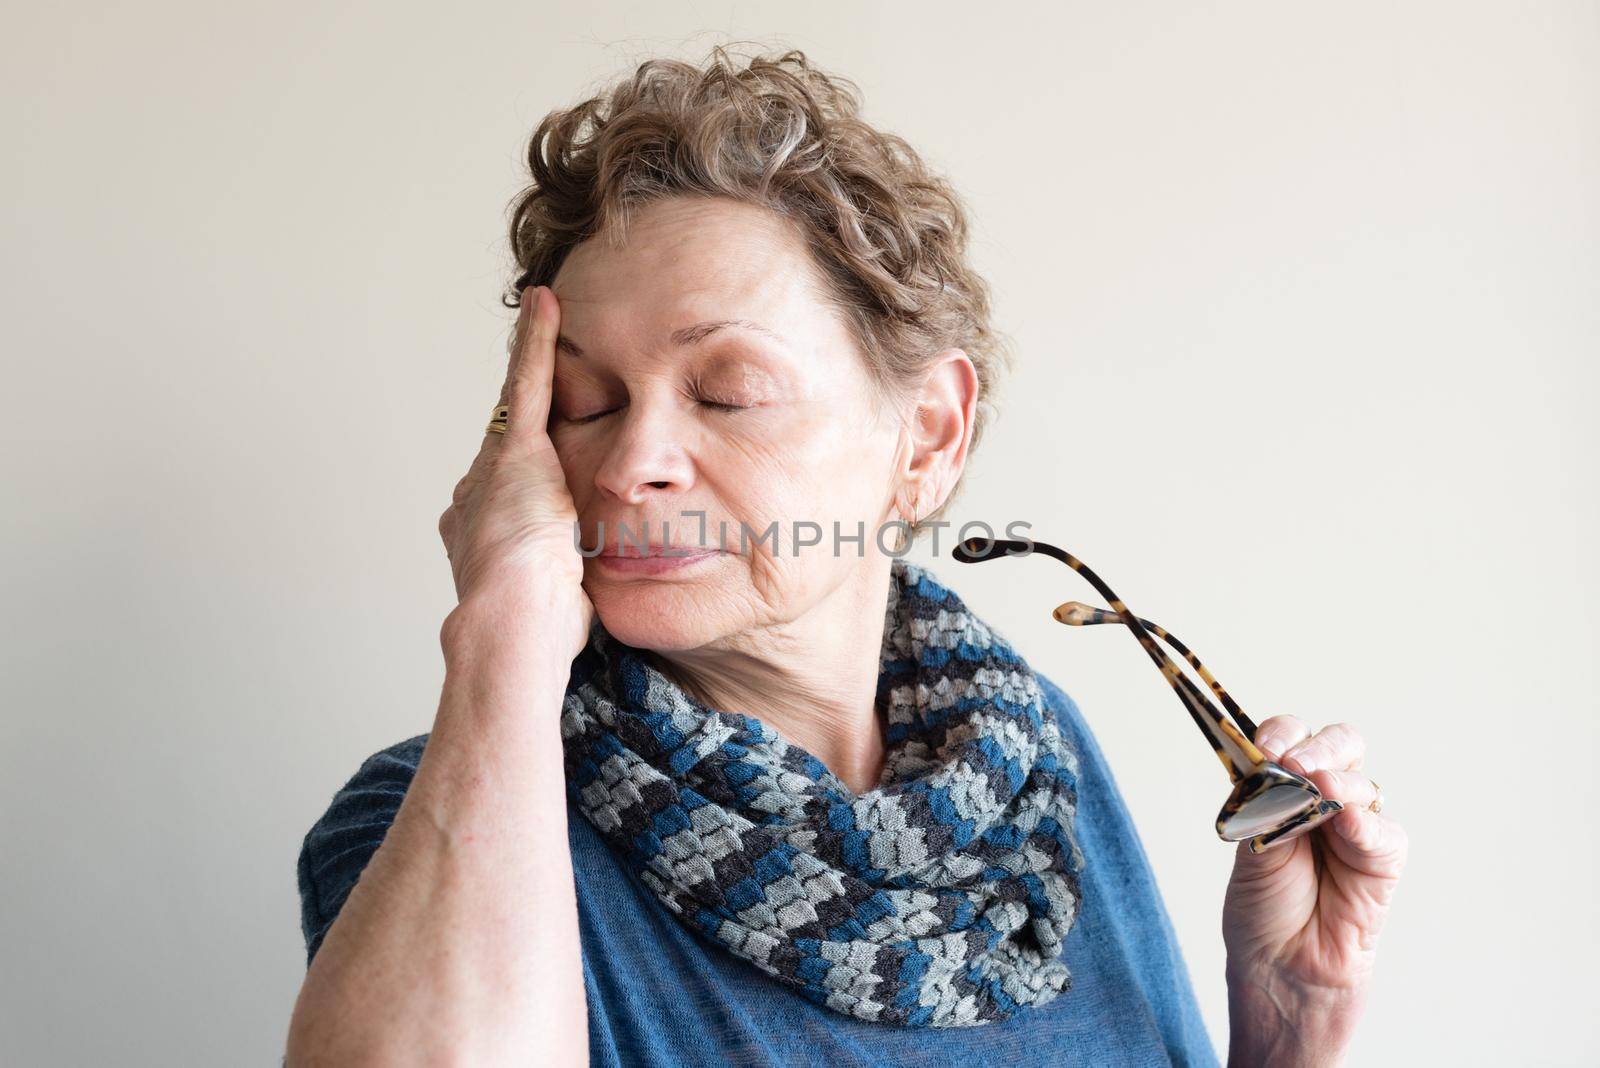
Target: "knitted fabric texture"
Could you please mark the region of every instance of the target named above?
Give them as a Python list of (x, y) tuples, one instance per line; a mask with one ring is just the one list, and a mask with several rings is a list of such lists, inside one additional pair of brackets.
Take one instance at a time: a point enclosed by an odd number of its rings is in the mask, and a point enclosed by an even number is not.
[(858, 797), (806, 749), (788, 743), (756, 717), (708, 708), (660, 673), (647, 652), (620, 644), (597, 621), (574, 668), (561, 719), (569, 794), (644, 885), (682, 922), (822, 1005), (855, 1018), (901, 1027), (966, 1027), (1003, 1019), (1052, 1000), (1071, 985), (1063, 944), (1079, 907), (1083, 858), (1073, 833), (1078, 765), (1028, 664), (926, 569), (895, 558), (886, 613), (877, 697), (885, 716), (886, 766), (879, 786)]

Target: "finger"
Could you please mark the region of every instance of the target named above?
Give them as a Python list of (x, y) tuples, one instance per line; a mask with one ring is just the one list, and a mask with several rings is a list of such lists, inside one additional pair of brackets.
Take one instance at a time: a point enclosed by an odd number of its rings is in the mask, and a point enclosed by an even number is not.
[(1288, 749), (1308, 736), (1310, 731), (1306, 724), (1293, 715), (1280, 715), (1268, 719), (1259, 724), (1253, 743), (1271, 759), (1276, 759)]
[(1343, 802), (1347, 808), (1367, 809), (1379, 798), (1378, 786), (1368, 777), (1357, 771), (1339, 771), (1323, 769), (1311, 772), (1309, 777), (1324, 797)]
[(1269, 879), (1286, 866), (1303, 862), (1305, 851), (1309, 849), (1310, 835), (1302, 835), (1258, 852), (1251, 851), (1249, 839), (1238, 842), (1235, 857), (1235, 878), (1242, 880)]
[[(519, 312), (514, 329), (507, 345), (508, 353), (507, 371), (501, 386), (496, 407), (511, 403), (512, 387), (520, 352), (530, 316), (530, 305), (531, 287), (524, 287), (519, 297)], [(479, 456), (502, 438), (500, 433), (486, 429)]]
[(1365, 741), (1353, 727), (1346, 723), (1337, 723), (1325, 727), (1283, 752), (1281, 763), (1292, 770), (1305, 775), (1318, 770), (1356, 770), (1360, 768), (1364, 757)]
[(449, 509), (459, 509), (465, 507), (469, 499), (483, 480), (486, 470), (499, 449), (496, 443), (503, 437), (500, 433), (486, 430), (477, 453), (473, 458), (466, 473), (456, 484), (452, 492)]
[[(1322, 825), (1332, 830), (1323, 840), (1338, 859), (1360, 872), (1392, 880), (1398, 878), (1407, 858), (1408, 838), (1402, 826), (1390, 817), (1361, 808), (1350, 807)], [(1374, 887), (1385, 900), (1392, 887)]]
[(475, 485), (475, 476), (480, 464), (476, 458), (466, 474), (460, 479), (452, 491), (451, 504), (456, 507), (465, 502)]
[(503, 384), (501, 403), (507, 403), (510, 396), (511, 383), (518, 364), (527, 332), (527, 327), (537, 303), (534, 293), (534, 286), (523, 287), (519, 294), (519, 311), (513, 332), (507, 343), (508, 361), (506, 378)]
[[(504, 434), (490, 429), (486, 423), (479, 449), (470, 464), (467, 473), (456, 483), (451, 496), (451, 506), (447, 508), (440, 525), (441, 535), (448, 542), (448, 521), (455, 509), (461, 507), (481, 481), (486, 468), (495, 454)], [(496, 406), (508, 404), (520, 340), (524, 334), (529, 312), (529, 289), (525, 286), (519, 297), (519, 312), (515, 327), (507, 341), (508, 361), (507, 373), (502, 382)]]
[(545, 435), (548, 429), (556, 339), (559, 325), (559, 303), (547, 286), (538, 286), (527, 294), (527, 315), (510, 379), (510, 398), (507, 402), (511, 407), (506, 437), (509, 444), (527, 444)]

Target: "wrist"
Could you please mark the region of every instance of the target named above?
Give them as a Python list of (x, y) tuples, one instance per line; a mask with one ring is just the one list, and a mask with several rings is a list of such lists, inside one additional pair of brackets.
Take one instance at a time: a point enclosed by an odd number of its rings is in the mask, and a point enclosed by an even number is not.
[(461, 726), (472, 734), (532, 729), (545, 738), (543, 723), (556, 717), (565, 694), (576, 652), (570, 646), (576, 609), (566, 605), (560, 594), (529, 590), (510, 596), (498, 593), (463, 600), (447, 616), (439, 632), (446, 667), (443, 698), (436, 727)]
[(1366, 984), (1331, 987), (1303, 985), (1273, 968), (1237, 967), (1230, 962), (1226, 972), (1229, 997), (1229, 1067), (1236, 1068), (1258, 1065), (1291, 1068), (1333, 1068), (1344, 1064), (1346, 1051), (1365, 1002)]
[(439, 631), (446, 667), (438, 710), (406, 802), (395, 819), (422, 835), (442, 835), (447, 842), (498, 834), (496, 827), (564, 826), (565, 750), (559, 727), (574, 656), (559, 636), (574, 629), (561, 623), (566, 606), (559, 594), (528, 588), (511, 597), (500, 593), (463, 599), (446, 617)]
[[(488, 659), (525, 661), (540, 667), (558, 664), (563, 682), (573, 659), (581, 649), (588, 628), (577, 625), (586, 618), (581, 590), (575, 598), (564, 589), (548, 586), (498, 588), (471, 594), (461, 600), (446, 616), (440, 628), (440, 644), (448, 668), (453, 669)], [(579, 639), (574, 647), (568, 648), (574, 638)]]

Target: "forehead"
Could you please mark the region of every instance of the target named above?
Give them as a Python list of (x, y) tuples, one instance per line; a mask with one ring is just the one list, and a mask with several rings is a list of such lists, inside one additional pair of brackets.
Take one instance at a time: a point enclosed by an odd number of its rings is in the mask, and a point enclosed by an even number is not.
[(724, 199), (676, 198), (639, 208), (629, 223), (625, 241), (613, 241), (609, 234), (589, 239), (570, 251), (551, 286), (561, 305), (561, 333), (588, 347), (607, 343), (653, 345), (686, 324), (708, 319), (743, 318), (760, 322), (798, 345), (837, 344), (844, 324), (822, 299), (821, 284), (802, 239), (790, 223), (770, 210)]

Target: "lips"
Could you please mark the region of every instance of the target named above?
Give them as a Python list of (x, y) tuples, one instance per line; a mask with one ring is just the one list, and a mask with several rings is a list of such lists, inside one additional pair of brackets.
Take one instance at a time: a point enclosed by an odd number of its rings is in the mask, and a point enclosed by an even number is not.
[(670, 545), (664, 546), (654, 544), (644, 547), (628, 543), (613, 551), (608, 550), (597, 555), (608, 558), (627, 558), (666, 557), (681, 558), (702, 555), (714, 555), (721, 551), (716, 548), (694, 545)]
[(638, 546), (630, 542), (595, 557), (594, 563), (601, 573), (618, 579), (633, 580), (667, 581), (698, 574), (702, 569), (715, 567), (714, 561), (725, 553), (714, 548), (673, 544)]
[(606, 519), (582, 523), (579, 529), (581, 533), (580, 549), (587, 557), (608, 559), (683, 558), (722, 554), (731, 551), (728, 546), (717, 544), (716, 529), (676, 518), (668, 520), (651, 520), (643, 522)]

